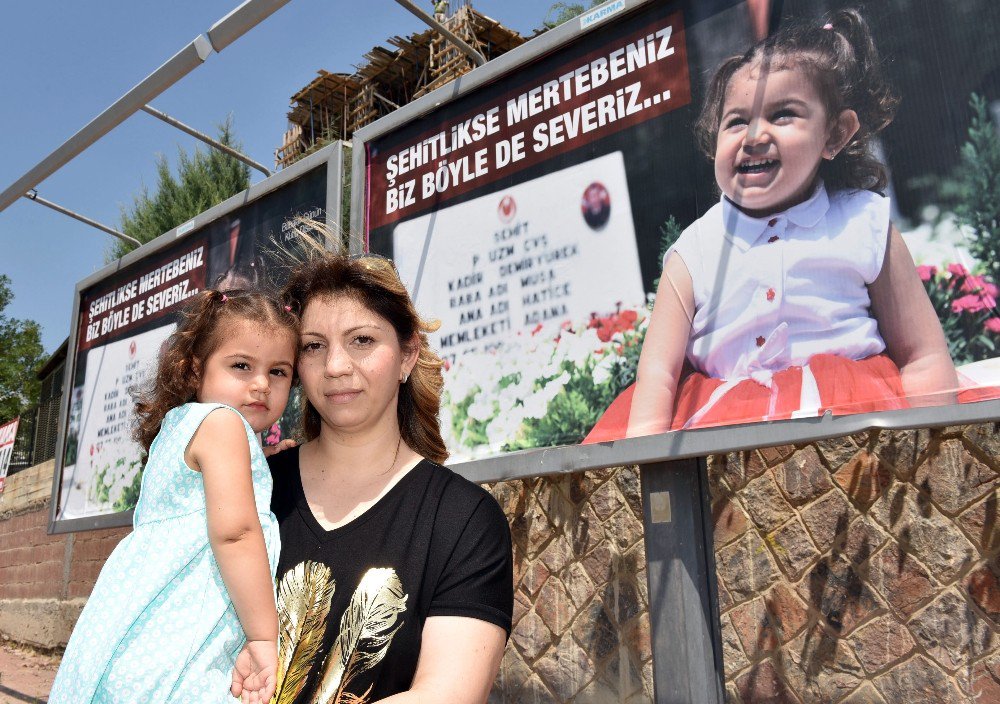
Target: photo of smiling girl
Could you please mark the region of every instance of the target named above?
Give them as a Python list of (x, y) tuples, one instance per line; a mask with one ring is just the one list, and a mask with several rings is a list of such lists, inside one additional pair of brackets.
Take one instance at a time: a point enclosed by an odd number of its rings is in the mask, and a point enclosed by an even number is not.
[(628, 427), (629, 437), (672, 430), (817, 415), (873, 412), (955, 402), (958, 382), (942, 329), (899, 232), (890, 219), (886, 168), (871, 155), (871, 141), (891, 122), (897, 101), (882, 75), (878, 54), (864, 19), (856, 11), (842, 11), (825, 23), (786, 28), (721, 65), (711, 83), (696, 128), (702, 147), (711, 158), (722, 199), (682, 233), (664, 257), (664, 266), (640, 359)]

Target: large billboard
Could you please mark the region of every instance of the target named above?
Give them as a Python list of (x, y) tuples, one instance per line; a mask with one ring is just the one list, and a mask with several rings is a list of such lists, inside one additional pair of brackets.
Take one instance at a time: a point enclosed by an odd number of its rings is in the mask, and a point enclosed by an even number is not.
[[(288, 270), (284, 259), (294, 248), (295, 218), (325, 219), (339, 223), (342, 153), (339, 143), (266, 180), (162, 236), (78, 285), (75, 297), (74, 326), (70, 339), (66, 390), (53, 491), (52, 530), (59, 532), (129, 524), (140, 489), (142, 453), (132, 438), (134, 395), (153, 371), (161, 346), (175, 328), (177, 315), (185, 300), (205, 288), (274, 290)], [(284, 418), (268, 433), (273, 441), (290, 430)]]
[[(467, 466), (476, 479), (509, 477), (516, 462), (534, 472), (677, 456), (778, 442), (802, 441), (853, 432), (862, 424), (895, 427), (945, 424), (1000, 416), (1000, 319), (996, 315), (1000, 153), (1000, 64), (993, 52), (963, 53), (963, 48), (992, 44), (1000, 19), (994, 4), (979, 2), (981, 12), (939, 10), (945, 25), (910, 22), (903, 2), (878, 3), (857, 14), (837, 14), (855, 4), (837, 0), (788, 2), (619, 0), (607, 3), (460, 79), (458, 87), (433, 93), (356, 134), (355, 166), (368, 176), (355, 180), (354, 221), (369, 251), (392, 257), (422, 314), (443, 322), (431, 343), (446, 361), (442, 425), (453, 462), (483, 460)], [(747, 61), (734, 60), (769, 34), (795, 26), (801, 31), (783, 44), (762, 45)], [(822, 74), (826, 51), (841, 52), (841, 76)], [(555, 448), (528, 461), (515, 451)]]

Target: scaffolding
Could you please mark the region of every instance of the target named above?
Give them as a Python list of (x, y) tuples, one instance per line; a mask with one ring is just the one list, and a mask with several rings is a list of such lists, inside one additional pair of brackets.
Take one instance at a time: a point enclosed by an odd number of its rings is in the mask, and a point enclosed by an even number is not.
[[(386, 40), (392, 48), (376, 46), (364, 55), (364, 62), (351, 74), (319, 71), (316, 78), (292, 97), (286, 130), (281, 145), (275, 151), (275, 169), (284, 168), (333, 140), (349, 140), (355, 131), (415, 99), (450, 82), (475, 68), (472, 60), (449, 42), (437, 30), (427, 30), (405, 38), (396, 36)], [(526, 41), (521, 35), (475, 10), (469, 0), (464, 0), (453, 13), (446, 16), (442, 24), (490, 60), (510, 51)]]

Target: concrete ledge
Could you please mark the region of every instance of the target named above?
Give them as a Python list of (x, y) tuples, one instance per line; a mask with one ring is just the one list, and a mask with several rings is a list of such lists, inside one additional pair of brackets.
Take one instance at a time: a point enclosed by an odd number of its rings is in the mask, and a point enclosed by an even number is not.
[(67, 601), (52, 599), (0, 599), (0, 637), (38, 648), (49, 650), (64, 647), (86, 601), (83, 597)]

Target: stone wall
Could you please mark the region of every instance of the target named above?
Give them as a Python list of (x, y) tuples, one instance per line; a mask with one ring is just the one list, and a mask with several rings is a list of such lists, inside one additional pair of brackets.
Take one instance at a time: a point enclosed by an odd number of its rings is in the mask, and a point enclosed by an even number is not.
[(490, 487), (510, 521), (514, 548), (515, 598), (512, 633), (490, 701), (503, 703), (602, 702), (640, 703), (652, 701), (652, 663), (645, 556), (638, 472), (633, 466), (564, 476), (498, 483)]
[(50, 460), (7, 478), (5, 490), (0, 496), (0, 637), (46, 649), (63, 647), (106, 558), (128, 530), (123, 528), (50, 536), (47, 532), (54, 461)]
[(995, 424), (935, 431), (873, 432), (802, 447), (779, 447), (712, 458), (710, 463), (717, 566), (728, 700), (744, 702), (873, 702), (889, 704), (927, 702), (1000, 702), (1000, 640), (997, 629), (1000, 606), (997, 512), (1000, 441)]
[[(727, 699), (732, 702), (838, 702), (886, 704), (932, 702), (1000, 702), (1000, 532), (996, 523), (1000, 501), (1000, 429), (995, 423), (934, 431), (873, 432), (797, 447), (770, 448), (709, 458)], [(491, 699), (492, 703), (652, 702), (652, 661), (639, 483), (636, 468), (625, 468), (500, 483), (490, 486), (512, 524), (515, 569), (515, 625)], [(0, 506), (0, 635), (50, 647), (62, 641), (105, 558), (126, 529), (47, 537), (48, 498), (36, 488), (34, 498), (12, 510), (9, 493)], [(8, 491), (25, 481), (20, 473), (9, 480)], [(47, 478), (34, 480), (50, 487), (51, 466)]]

